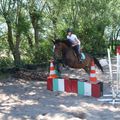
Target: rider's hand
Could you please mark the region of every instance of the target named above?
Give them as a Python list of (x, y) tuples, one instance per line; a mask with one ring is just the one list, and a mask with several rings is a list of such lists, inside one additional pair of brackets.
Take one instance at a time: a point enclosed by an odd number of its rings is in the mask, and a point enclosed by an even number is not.
[(77, 45), (73, 44), (72, 47), (76, 46)]
[(71, 46), (73, 47), (79, 44), (77, 42), (73, 42), (75, 43)]

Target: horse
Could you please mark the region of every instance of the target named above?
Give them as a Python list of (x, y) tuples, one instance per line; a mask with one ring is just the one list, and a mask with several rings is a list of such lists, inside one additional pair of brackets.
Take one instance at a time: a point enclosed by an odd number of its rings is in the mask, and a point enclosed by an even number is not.
[(63, 63), (67, 66), (71, 68), (79, 69), (83, 69), (82, 68), (89, 74), (90, 74), (91, 66), (91, 62), (94, 61), (94, 62), (101, 71), (104, 72), (102, 67), (97, 58), (93, 57), (89, 54), (87, 53), (83, 53), (84, 57), (84, 58), (81, 63), (80, 60), (71, 46), (71, 43), (67, 40), (62, 40), (58, 39), (58, 40), (53, 41), (54, 45), (54, 55), (55, 59), (59, 61), (63, 61)]

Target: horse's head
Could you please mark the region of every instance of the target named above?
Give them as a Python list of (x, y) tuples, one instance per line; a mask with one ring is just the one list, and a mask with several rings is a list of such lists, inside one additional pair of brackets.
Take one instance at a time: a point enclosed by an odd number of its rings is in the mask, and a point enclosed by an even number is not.
[(71, 46), (71, 43), (67, 40), (62, 40), (58, 39), (54, 41), (53, 40), (54, 46), (54, 54), (56, 58), (62, 58), (63, 53), (67, 50), (65, 49)]
[(60, 40), (56, 40), (52, 43), (54, 43), (54, 54), (57, 59), (61, 59), (62, 57), (62, 51), (64, 47), (64, 43)]

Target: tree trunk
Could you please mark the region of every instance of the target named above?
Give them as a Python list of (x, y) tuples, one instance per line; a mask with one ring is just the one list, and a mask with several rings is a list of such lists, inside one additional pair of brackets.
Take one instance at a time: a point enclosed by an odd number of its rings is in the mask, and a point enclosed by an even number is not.
[(57, 22), (57, 18), (53, 18), (52, 22), (53, 22), (54, 35), (54, 39), (56, 39), (57, 35), (56, 33), (57, 31), (57, 24), (56, 26)]
[(27, 37), (29, 46), (32, 50), (33, 46), (33, 43), (31, 38), (28, 32)]
[(35, 47), (38, 48), (39, 42), (39, 33), (37, 25), (38, 24), (34, 25), (34, 29), (35, 41)]
[(15, 49), (13, 54), (14, 58), (14, 63), (16, 67), (20, 67), (21, 65), (21, 60), (20, 53), (19, 49)]
[(120, 29), (118, 29), (115, 40), (115, 51), (116, 49), (116, 48), (118, 44), (117, 43), (120, 31)]
[(35, 55), (35, 60), (37, 60), (39, 58), (37, 57), (38, 55), (39, 40), (39, 34), (38, 23), (38, 19), (35, 17), (35, 13), (30, 13), (31, 22), (34, 30), (34, 34), (35, 44), (34, 43), (35, 50), (34, 57)]
[(38, 19), (36, 18), (36, 14), (34, 13), (29, 13), (30, 15), (32, 25), (34, 30), (34, 34), (35, 44), (35, 48), (38, 49), (39, 41), (39, 34), (38, 23)]
[(16, 45), (14, 45), (12, 35), (12, 28), (11, 23), (7, 22), (8, 32), (8, 38), (7, 39), (10, 49), (12, 52), (14, 60), (14, 65), (18, 67), (20, 65), (21, 61), (20, 56), (19, 47), (20, 39), (18, 38), (21, 38), (17, 36), (16, 39)]
[(12, 52), (13, 54), (14, 49), (14, 45), (12, 35), (12, 28), (11, 23), (9, 23), (7, 22), (8, 31), (8, 35), (7, 33), (8, 37), (7, 39), (10, 49)]
[(20, 37), (20, 33), (17, 32), (16, 35), (16, 42), (14, 51), (14, 55), (15, 61), (14, 61), (16, 66), (19, 67), (21, 66), (21, 57), (19, 48), (20, 44), (20, 40), (21, 42)]

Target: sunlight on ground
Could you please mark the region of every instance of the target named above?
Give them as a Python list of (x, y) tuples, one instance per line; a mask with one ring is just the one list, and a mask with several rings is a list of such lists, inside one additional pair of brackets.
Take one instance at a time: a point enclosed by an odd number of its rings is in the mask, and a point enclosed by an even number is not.
[[(6, 81), (2, 80), (0, 82), (0, 88), (1, 86), (0, 93), (0, 120), (120, 120), (120, 105), (117, 105), (116, 108), (108, 103), (98, 102), (96, 98), (88, 97), (81, 96), (74, 93), (69, 93), (63, 92), (65, 93), (58, 92), (54, 92), (46, 90), (46, 82), (36, 81), (26, 81), (22, 79), (7, 78)], [(104, 91), (104, 93), (107, 93), (111, 91), (111, 89), (107, 82), (109, 82), (109, 77), (108, 66), (104, 68), (106, 74), (102, 74), (98, 69), (96, 71), (97, 79), (101, 81), (104, 81), (105, 86)], [(72, 68), (70, 71), (66, 71), (66, 73), (63, 73), (71, 77), (76, 77), (80, 79), (89, 79), (89, 76), (82, 70), (75, 70), (74, 72)], [(114, 77), (116, 77), (116, 68), (114, 68)]]

